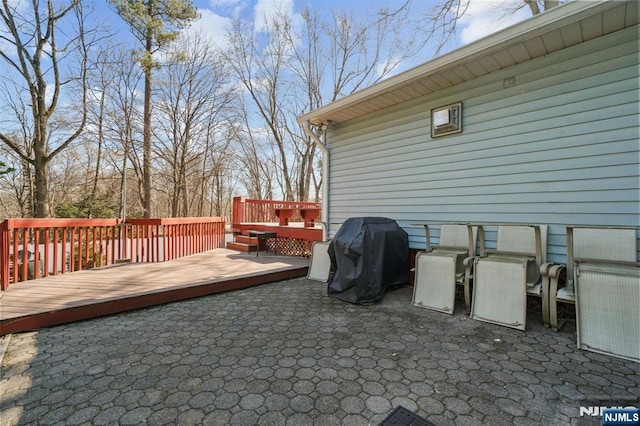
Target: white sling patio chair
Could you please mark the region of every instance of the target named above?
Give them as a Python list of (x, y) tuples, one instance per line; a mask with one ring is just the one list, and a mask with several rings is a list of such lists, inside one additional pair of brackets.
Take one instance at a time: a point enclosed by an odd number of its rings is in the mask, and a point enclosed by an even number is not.
[(551, 328), (558, 330), (557, 302), (576, 303), (577, 348), (615, 356), (640, 362), (640, 264), (637, 260), (637, 228), (591, 227), (567, 227), (567, 252), (566, 285), (558, 290), (559, 277), (564, 265), (554, 265), (549, 273), (550, 287), (549, 296)]
[(330, 240), (328, 241), (317, 241), (312, 244), (310, 264), (307, 277), (309, 279), (327, 283), (329, 277), (331, 265), (331, 261), (328, 253), (328, 249), (330, 244)]
[(426, 251), (422, 251), (417, 254), (415, 261), (414, 291), (412, 305), (451, 314), (454, 312), (456, 285), (464, 285), (466, 308), (470, 308), (470, 295), (469, 284), (471, 263), (465, 266), (464, 259), (474, 255), (476, 243), (476, 227), (470, 231), (466, 225), (452, 224), (441, 225), (439, 244), (435, 246), (430, 245), (430, 238), (429, 225), (424, 225), (426, 237)]
[(526, 300), (528, 294), (543, 298), (543, 322), (547, 317), (546, 293), (543, 289), (540, 272), (540, 268), (546, 257), (547, 225), (498, 225), (497, 245), (496, 250), (484, 250), (484, 228), (479, 225), (480, 253), (474, 263), (474, 280), (471, 318), (522, 330), (526, 328)]

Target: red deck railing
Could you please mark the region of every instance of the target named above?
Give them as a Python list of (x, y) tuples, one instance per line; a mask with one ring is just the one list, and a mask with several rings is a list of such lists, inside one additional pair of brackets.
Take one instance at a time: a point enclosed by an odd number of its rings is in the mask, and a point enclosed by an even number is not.
[(289, 220), (293, 222), (303, 222), (304, 220), (300, 214), (300, 209), (321, 209), (321, 203), (313, 202), (305, 202), (283, 201), (268, 200), (246, 199), (242, 197), (233, 197), (232, 227), (236, 230), (241, 223), (267, 223), (280, 222), (275, 213), (276, 209), (295, 209), (294, 215)]
[(94, 267), (106, 266), (123, 261), (130, 262), (162, 262), (224, 246), (225, 218), (213, 217), (209, 218), (137, 219), (128, 219), (124, 222), (119, 219), (8, 219), (0, 224), (0, 289), (5, 290), (10, 283), (71, 272)]

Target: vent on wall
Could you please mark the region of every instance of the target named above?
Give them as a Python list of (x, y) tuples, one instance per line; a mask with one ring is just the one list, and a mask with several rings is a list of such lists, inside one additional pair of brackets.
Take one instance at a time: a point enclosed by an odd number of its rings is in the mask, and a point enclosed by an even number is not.
[(461, 120), (462, 102), (457, 103), (437, 108), (431, 110), (431, 135), (433, 138), (462, 132), (462, 118)]

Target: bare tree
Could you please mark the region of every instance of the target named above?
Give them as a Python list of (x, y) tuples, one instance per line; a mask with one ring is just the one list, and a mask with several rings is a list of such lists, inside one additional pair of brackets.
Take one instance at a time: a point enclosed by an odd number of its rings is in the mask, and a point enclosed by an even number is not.
[(237, 181), (236, 173), (237, 168), (231, 145), (233, 140), (229, 133), (230, 126), (228, 122), (221, 128), (220, 123), (210, 122), (207, 128), (206, 144), (202, 158), (201, 171), (199, 186), (199, 196), (196, 196), (197, 214), (201, 216), (225, 216), (230, 217), (233, 197)]
[(236, 114), (229, 125), (228, 134), (235, 147), (234, 152), (238, 166), (239, 179), (246, 190), (249, 198), (260, 199), (274, 199), (274, 179), (275, 171), (273, 166), (277, 163), (265, 143), (260, 131), (252, 126), (249, 112), (244, 98), (240, 97), (235, 102)]
[(158, 65), (153, 58), (153, 54), (172, 42), (178, 37), (180, 29), (188, 25), (190, 21), (199, 16), (191, 0), (110, 0), (123, 20), (130, 26), (133, 35), (142, 44), (143, 48), (139, 58), (144, 74), (143, 152), (143, 164), (144, 214), (145, 218), (151, 217), (151, 125), (152, 113), (151, 109), (152, 85), (152, 71)]
[(560, 0), (523, 0), (524, 4), (528, 5), (533, 15), (537, 15), (544, 11), (545, 11), (557, 6), (561, 3)]
[(31, 212), (31, 200), (30, 173), (24, 171), (29, 167), (29, 163), (23, 164), (22, 160), (12, 151), (8, 147), (4, 145), (0, 147), (0, 156), (5, 160), (2, 163), (5, 167), (0, 175), (0, 198), (5, 217), (22, 217), (29, 216)]
[[(408, 58), (424, 47), (427, 42), (424, 37), (435, 35), (436, 28), (420, 37), (406, 37), (408, 21), (417, 28), (425, 23), (417, 20), (407, 21), (412, 2), (408, 1), (395, 10), (382, 9), (373, 16), (360, 18), (344, 13), (332, 13), (329, 21), (323, 21), (320, 14), (306, 8), (297, 20), (290, 14), (280, 9), (265, 17), (265, 22), (252, 22), (235, 19), (230, 32), (230, 48), (227, 58), (246, 91), (248, 104), (260, 119), (277, 160), (271, 167), (278, 172), (275, 176), (285, 200), (306, 200), (312, 197), (311, 188), (315, 190), (314, 199), (319, 197), (318, 185), (321, 181), (317, 146), (295, 122), (295, 117), (373, 84), (390, 75)], [(451, 14), (443, 13), (442, 20), (451, 19)], [(246, 122), (256, 125), (254, 118)]]
[(215, 127), (224, 121), (224, 115), (232, 99), (233, 93), (226, 64), (219, 59), (218, 52), (203, 39), (201, 35), (193, 34), (184, 38), (170, 48), (157, 86), (156, 133), (156, 151), (158, 156), (168, 164), (169, 201), (171, 206), (170, 212), (173, 217), (191, 215), (190, 205), (195, 199), (202, 198), (203, 194), (195, 193), (197, 186), (192, 185), (204, 172), (200, 167), (208, 149), (216, 149), (215, 144), (209, 139), (215, 136)]
[(94, 89), (90, 91), (89, 106), (90, 116), (89, 120), (95, 130), (95, 139), (97, 143), (96, 152), (95, 164), (89, 197), (91, 203), (95, 203), (103, 161), (103, 151), (105, 143), (106, 111), (106, 105), (108, 93), (108, 89), (111, 82), (111, 76), (109, 72), (109, 58), (107, 52), (101, 52), (98, 56), (95, 62), (95, 72), (90, 75), (90, 79), (91, 85)]
[(11, 172), (15, 171), (15, 169), (11, 167), (9, 167), (2, 161), (0, 161), (0, 176), (4, 175)]
[(286, 111), (283, 105), (289, 85), (285, 78), (285, 73), (291, 50), (287, 35), (291, 27), (291, 18), (284, 13), (277, 13), (267, 19), (264, 35), (258, 34), (251, 23), (236, 18), (230, 36), (232, 49), (225, 56), (233, 68), (237, 77), (246, 90), (268, 133), (278, 157), (278, 165), (281, 189), (284, 199), (292, 201), (295, 197), (290, 171), (287, 144), (287, 120)]
[[(121, 177), (119, 183), (121, 206), (120, 216), (122, 217), (129, 212), (133, 217), (143, 213), (144, 193), (142, 186), (142, 159), (140, 155), (142, 151), (142, 103), (139, 96), (143, 79), (143, 75), (128, 51), (116, 48), (111, 50), (105, 62), (109, 69), (108, 73), (110, 82), (106, 87), (107, 91), (105, 126), (105, 142), (108, 148), (105, 154), (111, 166), (118, 172)], [(125, 204), (130, 208), (125, 211)], [(135, 191), (127, 190), (136, 187)]]
[[(72, 0), (67, 3), (35, 0), (29, 3), (3, 1), (0, 10), (0, 40), (6, 45), (11, 46), (13, 50), (0, 50), (0, 57), (9, 67), (9, 73), (2, 79), (15, 79), (13, 85), (2, 85), (4, 89), (16, 89), (8, 96), (21, 99), (25, 96), (29, 99), (22, 101), (22, 105), (28, 105), (29, 115), (20, 115), (17, 121), (28, 120), (29, 133), (19, 133), (10, 121), (0, 132), (0, 140), (22, 159), (33, 167), (35, 186), (35, 202), (32, 215), (38, 217), (50, 216), (47, 176), (47, 167), (51, 160), (71, 144), (82, 132), (86, 123), (87, 63), (90, 42), (86, 42), (90, 34), (85, 25), (83, 5), (79, 0)], [(54, 132), (52, 126), (54, 114), (59, 113), (58, 108), (63, 88), (73, 88), (65, 99), (68, 103), (76, 100), (74, 120), (65, 120), (58, 132)]]

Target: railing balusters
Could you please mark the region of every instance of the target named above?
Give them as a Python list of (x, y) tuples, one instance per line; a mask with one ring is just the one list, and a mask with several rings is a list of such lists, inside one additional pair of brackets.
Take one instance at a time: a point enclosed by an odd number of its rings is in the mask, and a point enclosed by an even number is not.
[(47, 277), (49, 274), (49, 266), (48, 268), (50, 258), (49, 254), (50, 236), (50, 228), (46, 227), (44, 230), (44, 242), (45, 246), (44, 255), (44, 260), (43, 277)]
[(53, 249), (53, 269), (52, 273), (54, 276), (57, 275), (58, 265), (59, 256), (58, 255), (58, 250), (60, 249), (60, 245), (57, 236), (58, 238), (58, 229), (54, 227), (53, 229), (52, 227), (52, 240), (51, 238)]
[(160, 255), (159, 251), (160, 247), (160, 229), (161, 225), (157, 224), (155, 226), (155, 235), (154, 239), (155, 249), (155, 255), (154, 262), (159, 262), (160, 260)]
[(28, 238), (29, 232), (28, 228), (23, 230), (22, 245), (22, 266), (21, 277), (20, 281), (24, 281), (28, 275)]
[(91, 247), (90, 243), (91, 237), (90, 239), (91, 229), (92, 228), (88, 227), (86, 228), (85, 229), (85, 246), (86, 244), (85, 251), (85, 268), (87, 267), (91, 267), (92, 266), (88, 266), (86, 265), (90, 265), (95, 262), (94, 253), (94, 247)]
[(19, 231), (18, 229), (14, 229), (13, 236), (13, 258), (14, 262), (13, 275), (13, 282), (17, 282), (18, 280), (18, 273), (19, 265), (17, 257), (18, 250), (19, 236)]
[(224, 246), (225, 218), (176, 218), (172, 219), (131, 219), (124, 222), (118, 219), (8, 219), (0, 224), (0, 289), (5, 290), (12, 283), (53, 275), (57, 275), (95, 267), (108, 266), (131, 255), (133, 262), (158, 262), (170, 260)]
[[(283, 201), (267, 200), (245, 199), (241, 197), (235, 197), (233, 202), (232, 223), (232, 227), (237, 227), (242, 223), (278, 222), (275, 212), (276, 208), (292, 209), (296, 210), (314, 208), (321, 209), (321, 203), (313, 202)], [(293, 216), (290, 221), (302, 221), (301, 216)]]
[[(34, 266), (33, 270), (34, 278), (36, 279), (40, 277), (39, 271), (40, 259), (40, 255), (39, 257), (40, 252), (39, 248), (40, 238), (40, 228), (35, 228), (33, 232), (34, 232)], [(27, 258), (27, 262), (29, 261)]]
[(67, 228), (65, 227), (63, 228), (62, 229), (62, 235), (61, 244), (62, 242), (61, 252), (62, 262), (61, 271), (64, 275), (65, 272), (71, 272), (69, 267), (67, 269), (68, 264), (67, 251)]

